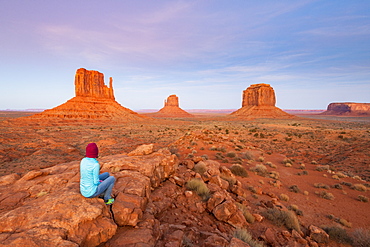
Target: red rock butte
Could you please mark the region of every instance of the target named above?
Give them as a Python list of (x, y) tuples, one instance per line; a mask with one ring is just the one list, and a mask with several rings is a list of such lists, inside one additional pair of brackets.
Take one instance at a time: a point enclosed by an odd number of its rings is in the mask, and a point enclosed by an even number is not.
[(245, 118), (293, 118), (293, 116), (283, 111), (275, 106), (276, 100), (274, 89), (268, 84), (254, 84), (243, 91), (242, 102), (242, 107), (229, 115)]
[(321, 114), (326, 115), (330, 115), (359, 116), (369, 116), (370, 114), (370, 103), (359, 103), (347, 102), (345, 103), (330, 103), (327, 108), (327, 111), (326, 111)]
[(185, 111), (179, 107), (179, 100), (177, 96), (175, 95), (170, 95), (164, 102), (164, 107), (157, 112), (156, 114), (155, 112), (155, 116), (162, 117), (194, 117), (193, 115)]
[(75, 80), (75, 94), (77, 95), (63, 104), (51, 109), (46, 110), (28, 118), (57, 119), (73, 119), (77, 120), (80, 119), (84, 120), (88, 119), (105, 120), (132, 121), (140, 121), (147, 120), (148, 118), (120, 105), (119, 103), (115, 101), (112, 78), (110, 78), (109, 87), (106, 86), (104, 82), (104, 74), (97, 71), (81, 68), (76, 71)]

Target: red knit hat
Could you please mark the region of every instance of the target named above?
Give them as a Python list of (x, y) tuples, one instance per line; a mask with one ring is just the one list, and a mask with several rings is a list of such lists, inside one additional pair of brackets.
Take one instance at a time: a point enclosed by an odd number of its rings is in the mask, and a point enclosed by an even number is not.
[(97, 143), (89, 143), (86, 148), (86, 157), (91, 158), (97, 158), (98, 156), (98, 148), (96, 144)]

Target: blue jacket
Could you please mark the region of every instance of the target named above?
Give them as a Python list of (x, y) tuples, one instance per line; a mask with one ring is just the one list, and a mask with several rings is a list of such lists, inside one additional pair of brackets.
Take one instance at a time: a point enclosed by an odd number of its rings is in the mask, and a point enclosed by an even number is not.
[(81, 194), (85, 197), (90, 197), (96, 192), (97, 188), (100, 183), (99, 178), (100, 166), (98, 162), (95, 158), (90, 158), (86, 157), (81, 160), (80, 165), (80, 190)]

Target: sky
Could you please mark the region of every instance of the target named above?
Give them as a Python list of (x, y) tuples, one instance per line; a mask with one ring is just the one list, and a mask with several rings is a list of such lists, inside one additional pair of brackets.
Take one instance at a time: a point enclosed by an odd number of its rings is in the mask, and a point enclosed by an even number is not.
[(116, 101), (122, 105), (133, 110), (162, 108), (164, 100), (170, 95), (175, 94), (179, 97), (180, 107), (184, 109), (237, 109), (241, 107), (243, 90), (253, 84), (266, 83), (273, 87), (276, 97), (276, 106), (282, 109), (326, 109), (329, 104), (335, 102), (347, 102), (370, 103), (370, 0), (302, 0), (298, 1), (274, 0), (255, 1), (245, 0), (131, 0), (48, 1), (44, 0), (23, 1), (15, 0), (0, 0), (0, 109), (48, 109), (58, 106), (74, 96), (74, 78), (77, 68), (96, 70), (104, 74), (106, 85), (112, 76)]

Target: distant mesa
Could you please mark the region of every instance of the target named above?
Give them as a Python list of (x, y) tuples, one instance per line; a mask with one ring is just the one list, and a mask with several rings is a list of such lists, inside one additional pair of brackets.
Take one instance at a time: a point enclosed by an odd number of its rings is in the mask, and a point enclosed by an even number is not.
[(345, 103), (330, 103), (328, 106), (326, 111), (321, 114), (325, 115), (334, 115), (355, 116), (370, 116), (370, 103), (359, 103), (347, 102)]
[(76, 71), (75, 80), (75, 92), (76, 96), (69, 100), (65, 103), (54, 108), (46, 110), (28, 118), (48, 118), (52, 119), (56, 118), (61, 119), (94, 119), (98, 120), (141, 121), (148, 119), (148, 118), (120, 105), (119, 103), (115, 101), (112, 78), (110, 78), (109, 87), (106, 86), (104, 82), (104, 74), (97, 71), (81, 68)]
[(276, 100), (274, 89), (268, 84), (262, 84), (254, 84), (249, 87), (243, 91), (242, 102), (242, 107), (236, 111), (229, 115), (245, 118), (293, 118), (295, 117), (283, 111), (275, 106)]
[(177, 96), (175, 95), (170, 95), (164, 102), (164, 107), (154, 114), (153, 116), (160, 117), (193, 117), (195, 116), (185, 111), (179, 107), (179, 100)]

